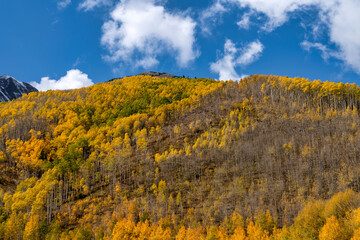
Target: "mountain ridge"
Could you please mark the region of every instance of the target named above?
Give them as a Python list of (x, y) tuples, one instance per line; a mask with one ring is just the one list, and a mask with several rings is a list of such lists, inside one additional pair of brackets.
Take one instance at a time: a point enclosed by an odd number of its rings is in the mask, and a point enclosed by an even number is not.
[[(161, 72), (150, 71), (146, 72), (142, 72), (138, 74), (130, 76), (125, 76), (128, 77), (145, 76), (155, 77), (160, 78), (180, 78), (180, 76), (173, 75), (165, 72)], [(114, 78), (107, 81), (107, 82), (111, 82), (115, 80), (122, 79), (124, 78), (122, 77), (118, 77), (120, 78)]]
[(19, 81), (12, 77), (8, 75), (3, 75), (1, 76), (0, 77), (0, 102), (6, 102), (20, 97), (24, 94), (27, 94), (31, 92), (39, 92), (36, 88), (29, 84), (24, 82)]
[(173, 75), (168, 73), (162, 72), (158, 72), (150, 71), (148, 72), (143, 72), (136, 75), (138, 76), (142, 76), (140, 75), (147, 76), (162, 78), (179, 78), (179, 76)]

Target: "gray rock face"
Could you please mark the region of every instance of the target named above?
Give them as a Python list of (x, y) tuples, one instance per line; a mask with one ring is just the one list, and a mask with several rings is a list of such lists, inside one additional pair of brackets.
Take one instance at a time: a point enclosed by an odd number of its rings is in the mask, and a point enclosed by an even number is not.
[(24, 94), (26, 93), (27, 94), (31, 92), (38, 92), (38, 90), (29, 84), (24, 82), (19, 81), (12, 77), (8, 75), (2, 75), (4, 76), (0, 76), (0, 102), (9, 101), (20, 97)]

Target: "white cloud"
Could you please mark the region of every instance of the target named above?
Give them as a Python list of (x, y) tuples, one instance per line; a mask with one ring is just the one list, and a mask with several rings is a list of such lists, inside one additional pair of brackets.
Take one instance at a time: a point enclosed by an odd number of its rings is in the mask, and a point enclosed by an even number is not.
[[(173, 54), (180, 66), (185, 66), (196, 58), (198, 54), (194, 49), (195, 37), (194, 38), (196, 24), (193, 19), (183, 13), (170, 13), (165, 10), (163, 6), (156, 5), (154, 0), (122, 0), (111, 13), (111, 20), (107, 21), (103, 26), (102, 45), (106, 47), (110, 53), (105, 59), (116, 62), (119, 61), (127, 63), (131, 63), (135, 62), (135, 65), (148, 66), (152, 66), (157, 63), (156, 57), (166, 52)], [(146, 58), (152, 61), (149, 63), (145, 63)]]
[(210, 31), (211, 25), (216, 23), (218, 19), (218, 17), (217, 16), (222, 14), (228, 11), (228, 9), (226, 9), (220, 1), (222, 0), (216, 0), (211, 6), (203, 11), (202, 12), (200, 15), (200, 23), (202, 31), (208, 34), (210, 34)]
[(58, 2), (57, 3), (58, 10), (59, 8), (60, 10), (66, 8), (71, 2), (71, 0), (62, 0)]
[(258, 39), (257, 41), (251, 42), (243, 51), (242, 55), (237, 59), (237, 63), (244, 66), (250, 64), (258, 59), (264, 48), (264, 47), (260, 41)]
[(137, 60), (136, 67), (144, 67), (142, 68), (148, 69), (157, 65), (158, 65), (159, 61), (155, 58), (150, 56), (148, 56), (144, 58), (138, 61)]
[(262, 44), (258, 40), (250, 43), (245, 48), (241, 49), (236, 48), (235, 44), (230, 40), (226, 40), (224, 47), (224, 56), (214, 63), (210, 63), (210, 70), (219, 74), (219, 80), (237, 80), (242, 79), (245, 75), (239, 76), (235, 69), (235, 67), (248, 65), (257, 60), (264, 48)]
[(80, 2), (78, 9), (86, 11), (88, 11), (92, 10), (97, 7), (106, 6), (111, 6), (112, 4), (112, 0), (84, 0), (81, 4)]
[(245, 13), (240, 21), (237, 22), (237, 24), (241, 30), (242, 29), (248, 30), (250, 26), (250, 19), (251, 13)]
[(345, 61), (346, 64), (353, 68), (356, 72), (360, 74), (360, 29), (359, 25), (360, 21), (360, 1), (356, 0), (343, 0), (338, 3), (336, 7), (330, 9), (328, 14), (330, 33), (329, 33), (331, 41), (338, 45), (340, 49), (341, 58)]
[(230, 40), (226, 40), (224, 47), (224, 56), (216, 62), (215, 63), (211, 63), (210, 67), (211, 71), (215, 72), (219, 74), (219, 80), (236, 80), (240, 78), (236, 71), (235, 70), (236, 63), (235, 56), (238, 50), (237, 48), (236, 50), (235, 44)]
[(67, 74), (59, 79), (60, 80), (55, 80), (48, 78), (50, 77), (45, 77), (41, 78), (41, 82), (40, 83), (34, 82), (29, 83), (40, 91), (46, 91), (51, 89), (54, 90), (58, 90), (75, 89), (88, 86), (93, 85), (93, 83), (91, 79), (89, 79), (87, 74), (81, 72), (81, 71), (77, 69), (74, 69), (67, 71)]
[(339, 53), (330, 49), (325, 45), (321, 43), (317, 42), (310, 42), (306, 40), (302, 42), (301, 43), (300, 45), (302, 46), (304, 50), (309, 51), (314, 48), (315, 49), (319, 50), (321, 53), (321, 57), (326, 61), (331, 57), (341, 58), (341, 54), (340, 56)]
[(264, 27), (265, 30), (270, 31), (279, 26), (285, 23), (288, 19), (288, 13), (290, 13), (300, 9), (305, 6), (313, 4), (320, 0), (223, 0), (223, 2), (231, 3), (235, 3), (241, 8), (249, 8), (254, 11), (265, 15), (268, 17), (268, 21)]
[[(307, 44), (309, 48), (316, 48), (320, 50), (323, 58), (326, 59), (330, 57), (341, 59), (346, 65), (351, 67), (355, 71), (360, 74), (360, 29), (358, 25), (360, 21), (360, 0), (217, 0), (225, 9), (229, 10), (236, 6), (242, 9), (248, 9), (255, 14), (263, 14), (268, 18), (262, 29), (266, 31), (270, 32), (282, 25), (289, 20), (290, 14), (297, 12), (296, 17), (310, 9), (318, 11), (319, 18), (315, 18), (313, 25), (312, 33), (316, 39), (318, 34), (325, 33), (329, 38), (331, 42), (320, 45), (315, 43), (311, 46)], [(247, 26), (247, 19), (245, 15), (242, 20), (239, 22), (240, 26)], [(331, 44), (335, 44), (337, 53), (334, 50), (330, 51), (329, 50)], [(321, 26), (327, 26), (324, 28), (318, 28)], [(303, 43), (303, 46), (306, 50), (306, 46)]]

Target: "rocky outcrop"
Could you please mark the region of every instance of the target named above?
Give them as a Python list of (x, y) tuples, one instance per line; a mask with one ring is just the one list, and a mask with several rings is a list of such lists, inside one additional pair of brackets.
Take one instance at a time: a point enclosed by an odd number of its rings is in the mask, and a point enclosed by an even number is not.
[(27, 94), (31, 92), (38, 92), (38, 90), (34, 87), (27, 83), (19, 81), (12, 77), (8, 75), (2, 75), (4, 76), (0, 76), (0, 102), (10, 101), (17, 98), (21, 97), (23, 94)]

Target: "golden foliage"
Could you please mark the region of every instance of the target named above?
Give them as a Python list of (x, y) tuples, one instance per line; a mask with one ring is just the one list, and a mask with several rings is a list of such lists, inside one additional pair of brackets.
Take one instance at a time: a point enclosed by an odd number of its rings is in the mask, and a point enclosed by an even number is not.
[[(39, 239), (46, 236), (50, 239), (217, 239), (323, 239), (359, 238), (359, 194), (346, 188), (359, 189), (358, 145), (360, 141), (358, 110), (360, 106), (360, 91), (357, 85), (316, 81), (298, 78), (256, 75), (244, 79), (240, 83), (188, 78), (168, 79), (153, 78), (146, 76), (128, 77), (72, 91), (50, 91), (30, 94), (9, 103), (0, 105), (0, 188), (0, 239)], [(246, 226), (243, 217), (249, 219)]]
[(338, 240), (347, 239), (347, 237), (344, 230), (344, 227), (340, 226), (340, 224), (336, 217), (334, 216), (332, 216), (328, 218), (327, 217), (325, 225), (321, 228), (319, 235), (319, 240)]

